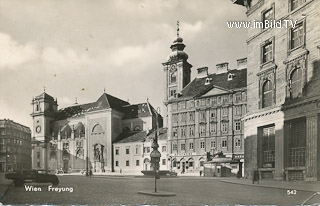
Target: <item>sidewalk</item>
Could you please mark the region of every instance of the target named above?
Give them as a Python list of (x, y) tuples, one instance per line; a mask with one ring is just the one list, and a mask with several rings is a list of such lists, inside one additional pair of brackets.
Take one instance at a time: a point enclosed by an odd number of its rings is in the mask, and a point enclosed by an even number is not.
[(9, 187), (12, 183), (12, 180), (9, 180), (5, 179), (5, 173), (0, 173), (0, 200), (2, 200), (2, 199)]
[(273, 180), (260, 180), (258, 185), (257, 181), (253, 185), (251, 179), (243, 179), (232, 178), (228, 179), (224, 179), (219, 181), (232, 184), (237, 184), (251, 186), (272, 188), (283, 189), (287, 190), (287, 189), (299, 191), (318, 192), (320, 192), (320, 183), (319, 181), (313, 182), (305, 182), (301, 181), (293, 182), (295, 181), (290, 182)]

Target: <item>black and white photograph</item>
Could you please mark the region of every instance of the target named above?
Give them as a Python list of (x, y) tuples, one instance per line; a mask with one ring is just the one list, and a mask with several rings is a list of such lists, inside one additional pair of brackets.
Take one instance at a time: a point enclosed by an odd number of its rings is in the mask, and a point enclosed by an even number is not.
[(174, 205), (320, 205), (320, 0), (63, 0), (0, 0), (0, 205)]

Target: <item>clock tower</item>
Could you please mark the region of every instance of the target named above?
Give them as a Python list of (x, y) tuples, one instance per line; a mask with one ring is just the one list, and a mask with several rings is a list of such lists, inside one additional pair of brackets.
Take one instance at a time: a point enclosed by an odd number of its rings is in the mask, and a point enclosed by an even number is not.
[(179, 22), (177, 22), (177, 38), (175, 39), (170, 47), (172, 51), (169, 55), (166, 62), (162, 63), (164, 70), (164, 96), (165, 112), (164, 116), (165, 120), (164, 122), (164, 126), (167, 127), (168, 119), (167, 114), (168, 116), (168, 104), (170, 100), (173, 100), (178, 97), (183, 88), (190, 82), (192, 65), (187, 61), (188, 57), (187, 53), (184, 51), (185, 45), (181, 37), (179, 37)]
[(44, 92), (42, 94), (34, 98), (33, 99), (31, 104), (32, 106), (32, 111), (31, 115), (33, 119), (32, 140), (32, 167), (35, 168), (47, 169), (47, 149), (48, 145), (47, 144), (50, 140), (50, 124), (52, 120), (54, 120), (57, 110), (58, 106), (57, 102), (53, 97)]

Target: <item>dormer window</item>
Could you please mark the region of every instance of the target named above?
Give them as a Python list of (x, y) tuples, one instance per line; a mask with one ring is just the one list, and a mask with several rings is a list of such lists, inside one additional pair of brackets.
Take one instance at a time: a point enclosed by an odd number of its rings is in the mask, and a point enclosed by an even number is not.
[(228, 76), (228, 81), (234, 80), (233, 79), (235, 76), (235, 74), (231, 73), (229, 73)]
[(205, 83), (205, 85), (209, 85), (211, 80), (213, 79), (211, 78), (206, 78)]

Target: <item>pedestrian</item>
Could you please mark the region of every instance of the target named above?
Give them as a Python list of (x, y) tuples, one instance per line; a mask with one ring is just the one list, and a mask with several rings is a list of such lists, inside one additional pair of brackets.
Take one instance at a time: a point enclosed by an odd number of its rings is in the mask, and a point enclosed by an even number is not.
[(90, 168), (90, 179), (92, 175), (92, 170)]
[(200, 171), (200, 178), (202, 175), (202, 171)]

